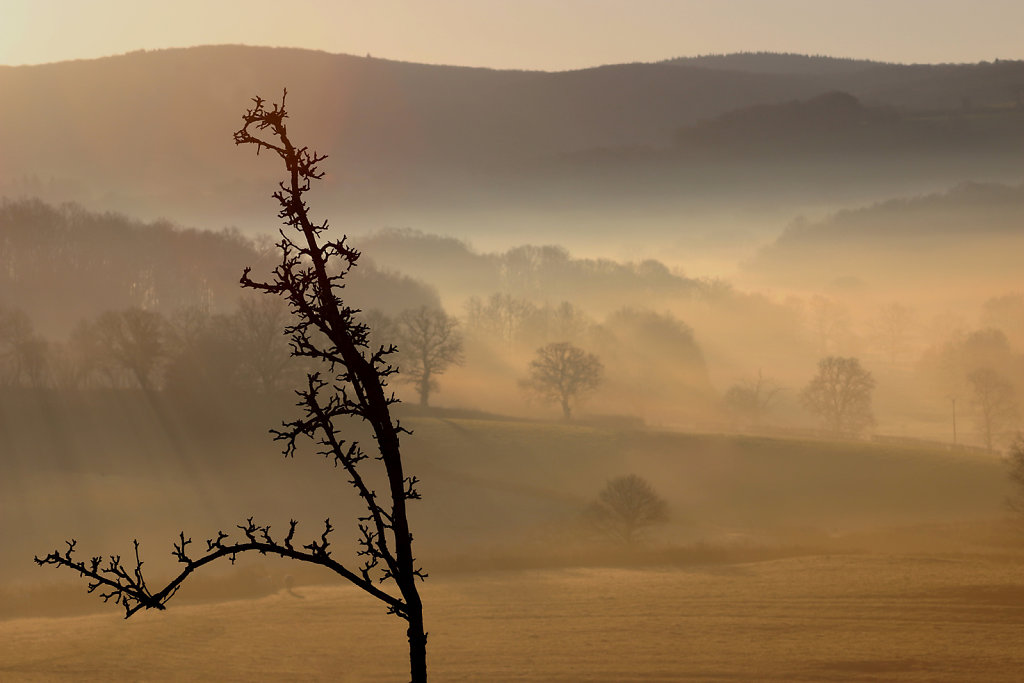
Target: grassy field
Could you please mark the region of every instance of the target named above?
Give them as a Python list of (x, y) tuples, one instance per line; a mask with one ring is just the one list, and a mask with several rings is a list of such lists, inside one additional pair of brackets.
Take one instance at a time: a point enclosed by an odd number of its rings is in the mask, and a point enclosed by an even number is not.
[[(858, 681), (1019, 681), (1024, 664), (1024, 581), (1020, 557), (884, 555), (815, 555), (767, 561), (649, 569), (593, 568), (496, 572), (434, 577), (423, 585), (430, 635), (430, 669), (434, 681)], [(296, 589), (301, 598), (282, 592), (259, 599), (173, 607), (166, 612), (141, 614), (126, 622), (116, 614), (52, 619), (20, 619), (0, 622), (0, 680), (215, 680), (222, 681), (291, 680), (404, 681), (404, 643), (401, 624), (353, 588), (306, 586)]]
[[(576, 543), (587, 533), (579, 527), (580, 513), (610, 478), (633, 473), (650, 480), (671, 507), (671, 523), (655, 530), (650, 540), (670, 545), (738, 540), (759, 545), (818, 545), (829, 538), (868, 529), (981, 520), (1003, 516), (1010, 488), (1004, 463), (993, 457), (920, 445), (838, 442), (716, 434), (696, 434), (575, 424), (411, 415), (404, 423), (414, 431), (405, 448), (408, 471), (420, 477), (423, 499), (412, 510), (420, 556), (433, 564), (451, 557), (550, 555), (553, 547)], [(66, 409), (61, 430), (19, 419), (8, 421), (0, 492), (0, 534), (6, 541), (0, 564), (0, 586), (13, 579), (32, 581), (39, 575), (30, 558), (60, 546), (66, 537), (79, 538), (83, 552), (125, 552), (131, 539), (139, 537), (150, 563), (168, 559), (169, 542), (182, 530), (202, 540), (251, 516), (278, 527), (294, 516), (310, 534), (325, 516), (343, 524), (360, 511), (341, 474), (320, 459), (305, 453), (284, 460), (264, 432), (281, 412), (270, 406), (222, 429), (166, 416), (159, 420), (139, 405), (118, 405), (115, 417), (94, 406), (83, 416)], [(130, 428), (115, 432), (103, 425), (124, 419)]]
[[(668, 432), (621, 424), (544, 423), (439, 412), (408, 415), (407, 468), (421, 478), (423, 498), (412, 509), (418, 554), (432, 577), (424, 586), (434, 681), (873, 680), (1019, 680), (1024, 667), (1024, 543), (1018, 529), (1002, 521), (1009, 488), (1005, 463), (993, 456), (917, 443), (873, 443)], [(280, 405), (259, 406), (226, 422), (213, 415), (160, 414), (143, 404), (92, 402), (83, 407), (56, 405), (54, 425), (41, 420), (39, 406), (4, 406), (4, 477), (0, 479), (0, 680), (405, 680), (402, 624), (360, 593), (295, 564), (244, 557), (237, 567), (212, 567), (188, 584), (166, 612), (121, 619), (117, 608), (101, 604), (72, 573), (34, 567), (31, 558), (77, 536), (83, 554), (129, 552), (131, 538), (140, 538), (152, 584), (173, 567), (169, 544), (181, 528), (199, 541), (252, 515), (277, 527), (296, 517), (302, 534), (314, 534), (325, 515), (335, 520), (338, 559), (350, 548), (356, 509), (340, 474), (313, 456), (283, 460), (262, 431), (281, 415)], [(579, 514), (609, 478), (630, 472), (647, 478), (669, 502), (672, 521), (651, 531), (641, 549), (622, 549), (592, 535)], [(291, 574), (301, 598), (280, 589)]]

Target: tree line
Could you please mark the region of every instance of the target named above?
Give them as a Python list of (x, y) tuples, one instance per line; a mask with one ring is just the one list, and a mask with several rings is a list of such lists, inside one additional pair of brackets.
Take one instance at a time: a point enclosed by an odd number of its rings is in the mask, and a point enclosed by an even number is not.
[[(50, 341), (34, 329), (31, 318), (21, 309), (0, 308), (0, 388), (79, 390), (136, 389), (201, 400), (240, 394), (273, 394), (293, 385), (306, 369), (290, 359), (287, 340), (279, 333), (288, 323), (288, 308), (278, 300), (245, 296), (231, 313), (215, 313), (198, 307), (180, 308), (169, 315), (139, 307), (105, 312), (77, 323), (64, 342)], [(642, 348), (671, 364), (673, 360), (692, 370), (694, 386), (708, 381), (702, 355), (688, 327), (673, 317), (641, 309), (621, 309), (600, 324), (570, 302), (540, 307), (525, 299), (498, 292), (486, 299), (470, 298), (462, 320), (437, 306), (422, 305), (390, 315), (377, 308), (357, 314), (371, 327), (371, 343), (396, 343), (401, 382), (411, 387), (421, 406), (428, 407), (444, 373), (467, 362), (467, 346), (484, 345), (477, 353), (500, 354), (514, 348), (532, 349), (533, 356), (522, 370), (518, 385), (526, 394), (556, 405), (568, 420), (579, 402), (596, 393), (608, 376), (605, 363), (614, 362), (613, 372), (642, 372), (642, 361), (623, 362), (621, 348)], [(946, 381), (953, 410), (960, 398), (961, 419), (968, 418), (988, 451), (1008, 442), (1019, 414), (1015, 385), (998, 369), (1011, 366), (1016, 358), (1003, 332), (989, 328), (968, 334), (925, 358)], [(875, 424), (871, 398), (877, 382), (857, 357), (830, 355), (821, 358), (812, 379), (796, 395), (801, 406), (835, 436), (856, 437)], [(720, 400), (725, 412), (739, 424), (754, 428), (771, 422), (773, 408), (785, 391), (781, 383), (759, 371), (757, 377), (743, 379), (724, 390)], [(601, 348), (604, 359), (586, 349)]]

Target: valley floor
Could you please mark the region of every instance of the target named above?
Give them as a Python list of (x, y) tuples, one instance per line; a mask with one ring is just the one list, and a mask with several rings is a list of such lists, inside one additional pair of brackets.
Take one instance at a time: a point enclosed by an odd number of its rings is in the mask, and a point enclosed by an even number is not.
[[(431, 577), (423, 586), (428, 621), (430, 666), (432, 681), (821, 681), (826, 680), (953, 681), (1018, 681), (1024, 668), (1024, 580), (1019, 555), (836, 554), (743, 563), (648, 569), (597, 568), (492, 572)], [(303, 586), (263, 598), (214, 604), (172, 604), (167, 612), (138, 614), (126, 623), (112, 607), (109, 614), (61, 618), (24, 618), (0, 622), (0, 680), (207, 680), (230, 681), (283, 680), (405, 681), (403, 624), (356, 590), (347, 587)]]

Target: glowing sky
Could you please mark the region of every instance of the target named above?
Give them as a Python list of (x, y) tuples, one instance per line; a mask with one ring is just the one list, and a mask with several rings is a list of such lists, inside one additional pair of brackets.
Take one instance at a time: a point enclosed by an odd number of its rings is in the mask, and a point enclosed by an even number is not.
[(557, 70), (628, 61), (653, 61), (674, 56), (754, 50), (823, 54), (904, 62), (970, 61), (1024, 58), (1024, 0), (263, 0), (184, 0), (154, 2), (150, 0), (0, 0), (0, 64), (25, 64), (104, 56), (136, 50), (227, 43), (291, 46), (431, 63)]

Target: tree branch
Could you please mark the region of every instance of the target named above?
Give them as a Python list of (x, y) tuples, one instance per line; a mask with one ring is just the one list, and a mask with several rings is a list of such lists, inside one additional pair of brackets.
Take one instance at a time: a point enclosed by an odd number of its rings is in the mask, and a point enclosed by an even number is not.
[(149, 590), (143, 577), (138, 540), (133, 541), (136, 565), (130, 570), (124, 565), (120, 555), (112, 555), (105, 566), (98, 555), (87, 562), (75, 560), (74, 555), (77, 543), (74, 539), (67, 541), (67, 548), (62, 554), (58, 549), (41, 558), (37, 556), (33, 560), (40, 566), (51, 565), (69, 567), (90, 580), (88, 592), (92, 593), (101, 587), (110, 590), (99, 593), (105, 602), (111, 601), (124, 607), (126, 619), (142, 609), (165, 609), (165, 605), (177, 592), (183, 582), (196, 570), (221, 558), (228, 558), (233, 564), (238, 554), (254, 551), (263, 555), (272, 554), (322, 566), (338, 574), (386, 604), (391, 612), (408, 619), (404, 602), (382, 590), (365, 574), (356, 574), (330, 556), (328, 535), (334, 530), (327, 519), (319, 541), (314, 540), (299, 550), (292, 545), (297, 522), (291, 520), (289, 531), (283, 543), (276, 542), (270, 535), (270, 526), (257, 526), (250, 517), (244, 525), (237, 525), (246, 538), (232, 543), (229, 535), (219, 530), (217, 537), (207, 540), (207, 552), (199, 558), (191, 558), (185, 548), (193, 542), (182, 533), (172, 552), (179, 562), (185, 565), (179, 574), (160, 590), (154, 593)]

